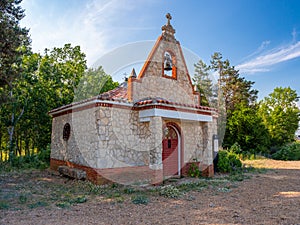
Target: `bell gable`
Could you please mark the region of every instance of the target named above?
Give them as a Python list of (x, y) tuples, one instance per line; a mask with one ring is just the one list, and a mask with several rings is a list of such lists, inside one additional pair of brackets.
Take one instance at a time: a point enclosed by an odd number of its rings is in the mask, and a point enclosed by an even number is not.
[(179, 41), (176, 40), (174, 34), (175, 30), (170, 23), (171, 18), (170, 14), (167, 14), (167, 24), (162, 27), (162, 33), (158, 38), (142, 68), (137, 78), (130, 77), (128, 81), (128, 95), (129, 101), (135, 102), (142, 99), (149, 98), (161, 98), (173, 102), (197, 105), (199, 105), (199, 94), (194, 91), (190, 76), (186, 64), (182, 50)]

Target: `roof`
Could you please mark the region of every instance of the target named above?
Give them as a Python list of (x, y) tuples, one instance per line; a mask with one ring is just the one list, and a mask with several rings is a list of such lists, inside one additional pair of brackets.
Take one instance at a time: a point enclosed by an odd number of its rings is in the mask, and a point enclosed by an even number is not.
[(127, 90), (127, 82), (122, 82), (118, 87), (114, 89), (103, 93), (97, 96), (97, 99), (102, 100), (108, 100), (115, 101), (126, 102), (128, 101)]
[(217, 112), (217, 110), (213, 108), (210, 107), (197, 105), (174, 102), (162, 98), (156, 97), (154, 98), (147, 98), (139, 100), (134, 103), (134, 107), (138, 107), (136, 108), (143, 107), (149, 105), (166, 105), (174, 107), (179, 107), (192, 108), (197, 110), (213, 111)]
[(90, 104), (98, 100), (110, 101), (123, 102), (128, 103), (127, 92), (127, 82), (122, 82), (118, 87), (114, 89), (103, 93), (96, 96), (91, 97), (80, 101), (71, 103), (66, 105), (61, 106), (50, 111), (49, 112), (50, 115), (54, 113), (56, 113), (62, 110), (74, 108), (72, 107), (78, 107), (81, 105)]

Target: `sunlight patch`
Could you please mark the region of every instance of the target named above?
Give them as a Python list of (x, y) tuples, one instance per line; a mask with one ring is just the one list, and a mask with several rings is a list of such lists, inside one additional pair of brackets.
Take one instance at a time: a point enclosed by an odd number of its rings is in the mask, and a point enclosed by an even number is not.
[(279, 192), (279, 194), (277, 195), (289, 198), (294, 197), (300, 197), (300, 192), (289, 191), (287, 192)]

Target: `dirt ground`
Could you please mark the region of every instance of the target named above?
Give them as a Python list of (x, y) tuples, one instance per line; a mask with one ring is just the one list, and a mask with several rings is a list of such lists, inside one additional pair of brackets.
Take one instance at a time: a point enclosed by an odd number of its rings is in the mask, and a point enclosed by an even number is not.
[[(262, 171), (250, 172), (241, 182), (234, 179), (223, 179), (223, 175), (218, 175), (211, 180), (207, 181), (208, 185), (185, 193), (182, 197), (176, 199), (163, 197), (155, 192), (148, 191), (149, 204), (135, 204), (131, 201), (132, 195), (128, 188), (126, 194), (116, 195), (116, 192), (108, 194), (86, 194), (87, 201), (78, 201), (69, 205), (60, 205), (56, 202), (61, 201), (62, 196), (71, 198), (78, 194), (82, 194), (87, 182), (78, 183), (56, 175), (49, 171), (35, 171), (23, 174), (16, 173), (0, 175), (0, 207), (0, 224), (52, 224), (130, 224), (251, 224), (300, 224), (300, 161), (288, 162), (269, 160), (255, 160), (245, 162), (259, 168), (270, 168)], [(67, 188), (60, 192), (61, 188)]]

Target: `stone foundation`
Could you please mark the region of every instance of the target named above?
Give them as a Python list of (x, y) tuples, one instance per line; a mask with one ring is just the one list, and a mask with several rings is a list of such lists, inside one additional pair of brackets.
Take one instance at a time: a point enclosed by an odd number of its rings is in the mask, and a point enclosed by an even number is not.
[[(100, 185), (110, 183), (118, 183), (127, 185), (128, 184), (134, 185), (147, 184), (157, 185), (163, 182), (163, 169), (155, 170), (151, 170), (148, 166), (132, 167), (113, 168), (107, 169), (98, 169), (80, 165), (65, 161), (55, 159), (51, 158), (50, 163), (50, 169), (58, 171), (62, 167), (73, 168), (82, 171), (86, 172), (86, 179), (96, 184)], [(214, 168), (212, 164), (208, 166), (200, 163), (201, 162), (191, 162), (185, 164), (181, 170), (182, 176), (188, 176), (188, 172), (191, 164), (196, 163), (201, 171), (202, 176), (207, 177), (212, 177), (214, 174)]]
[(50, 163), (50, 168), (57, 171), (61, 166), (66, 166), (70, 168), (73, 168), (85, 171), (86, 175), (86, 179), (96, 184), (100, 185), (110, 183), (118, 183), (126, 185), (129, 184), (133, 185), (135, 184), (139, 185), (140, 184), (158, 184), (163, 181), (162, 174), (162, 170), (152, 170), (147, 166), (128, 167), (103, 169), (98, 169), (80, 165), (65, 161), (55, 159), (51, 158)]

